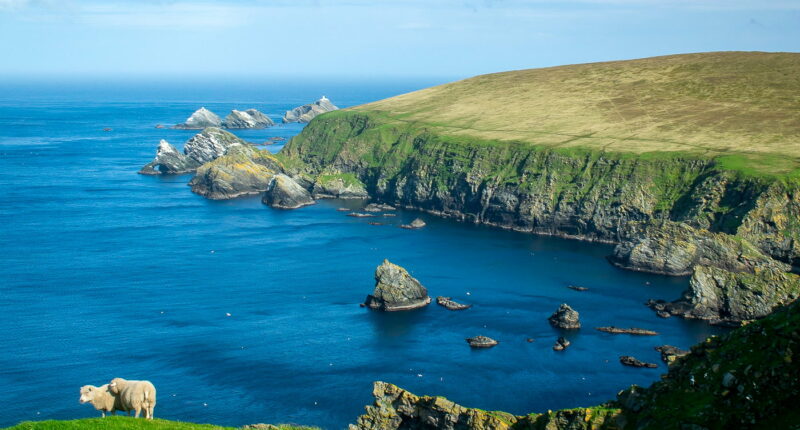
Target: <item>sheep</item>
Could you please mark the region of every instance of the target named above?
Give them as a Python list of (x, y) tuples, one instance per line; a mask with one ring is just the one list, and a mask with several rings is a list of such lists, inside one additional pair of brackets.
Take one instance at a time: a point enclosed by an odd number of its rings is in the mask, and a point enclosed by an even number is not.
[(156, 390), (153, 384), (149, 381), (144, 381), (126, 380), (122, 378), (113, 378), (108, 385), (109, 390), (113, 395), (118, 395), (122, 409), (128, 411), (133, 410), (135, 413), (135, 417), (139, 417), (142, 411), (145, 419), (153, 419), (153, 413), (156, 402)]
[(80, 396), (79, 401), (81, 404), (90, 403), (96, 408), (94, 409), (101, 411), (102, 418), (106, 416), (106, 412), (110, 412), (112, 415), (116, 415), (116, 411), (126, 411), (122, 407), (119, 397), (110, 391), (108, 383), (99, 387), (96, 387), (92, 385), (86, 385), (80, 388)]

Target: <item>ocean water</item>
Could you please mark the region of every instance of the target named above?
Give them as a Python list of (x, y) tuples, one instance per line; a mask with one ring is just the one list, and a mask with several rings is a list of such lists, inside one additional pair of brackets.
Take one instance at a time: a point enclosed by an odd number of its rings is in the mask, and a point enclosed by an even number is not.
[[(138, 83), (0, 84), (0, 405), (0, 427), (32, 419), (67, 419), (99, 415), (91, 406), (78, 404), (78, 388), (85, 384), (101, 385), (116, 376), (153, 381), (158, 389), (157, 417), (229, 425), (260, 422), (313, 424), (329, 429), (343, 429), (370, 403), (373, 380), (393, 382), (418, 394), (442, 395), (467, 406), (521, 413), (598, 404), (631, 384), (648, 385), (667, 370), (652, 347), (665, 344), (687, 347), (718, 331), (702, 323), (658, 318), (642, 304), (647, 298), (676, 298), (689, 280), (622, 271), (604, 261), (612, 247), (475, 226), (404, 210), (378, 227), (335, 210), (341, 206), (360, 208), (360, 201), (326, 201), (294, 211), (273, 210), (261, 204), (259, 197), (209, 202), (186, 187), (190, 175), (159, 177), (137, 175), (136, 171), (151, 159), (161, 137), (179, 146), (195, 132), (153, 128), (180, 122), (201, 105), (223, 115), (233, 108), (258, 108), (278, 120), (284, 110), (326, 95), (344, 108), (434, 84), (436, 80), (408, 82), (323, 82), (311, 84)], [(385, 257), (405, 267), (435, 295), (446, 295), (475, 306), (467, 311), (452, 312), (433, 304), (416, 312), (381, 313), (358, 307), (374, 287), (374, 269)], [(550, 349), (560, 333), (545, 320), (564, 301), (580, 312), (584, 329), (566, 334), (573, 345), (562, 353)], [(291, 137), (302, 129), (299, 124), (236, 133), (256, 143), (273, 136)], [(600, 325), (637, 326), (660, 331), (656, 337), (613, 336), (593, 330)], [(472, 351), (463, 339), (480, 333), (500, 340), (498, 347)], [(618, 356), (629, 355), (660, 364), (657, 370), (622, 367)], [(416, 232), (397, 228), (421, 215), (429, 225)], [(588, 286), (587, 293), (566, 289), (571, 284)]]

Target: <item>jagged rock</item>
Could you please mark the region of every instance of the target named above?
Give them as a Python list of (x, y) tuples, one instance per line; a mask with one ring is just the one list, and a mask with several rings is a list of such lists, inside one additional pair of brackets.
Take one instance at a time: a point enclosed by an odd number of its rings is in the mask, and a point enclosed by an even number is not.
[(654, 349), (660, 352), (662, 361), (668, 364), (672, 363), (679, 358), (687, 355), (690, 351), (683, 350), (674, 346), (667, 345), (659, 346)]
[(465, 339), (471, 348), (490, 348), (496, 346), (499, 342), (493, 339), (486, 336), (479, 335), (474, 337), (468, 338)]
[(260, 129), (270, 127), (276, 124), (272, 120), (261, 112), (255, 109), (249, 109), (245, 111), (232, 110), (230, 114), (226, 117), (222, 123), (222, 126), (229, 129)]
[(211, 199), (228, 199), (245, 195), (258, 194), (268, 189), (275, 175), (284, 171), (283, 165), (269, 151), (261, 151), (250, 145), (238, 145), (230, 148), (226, 154), (199, 167), (196, 174), (189, 183), (193, 192)]
[(467, 305), (459, 303), (454, 301), (449, 297), (438, 296), (436, 300), (438, 305), (442, 306), (449, 310), (464, 310), (473, 306), (471, 305)]
[(274, 208), (289, 209), (294, 209), (313, 204), (315, 203), (308, 191), (291, 178), (283, 174), (279, 174), (274, 176), (269, 188), (266, 192), (262, 201), (266, 204)]
[(567, 304), (561, 304), (560, 306), (548, 319), (551, 325), (558, 328), (565, 329), (579, 329), (581, 326), (579, 319), (579, 313), (573, 309)]
[(176, 125), (175, 128), (182, 129), (204, 129), (208, 127), (220, 127), (222, 124), (220, 119), (217, 115), (203, 107), (194, 112), (184, 123)]
[(621, 356), (619, 359), (621, 364), (628, 366), (637, 367), (657, 368), (659, 366), (654, 363), (650, 363), (641, 361), (631, 356)]
[(376, 217), (376, 215), (367, 213), (352, 212), (352, 213), (347, 214), (347, 216), (352, 217), (361, 218), (372, 217)]
[(313, 185), (312, 194), (316, 198), (330, 198), (359, 199), (368, 198), (369, 196), (363, 183), (354, 175), (350, 174), (331, 173), (329, 174), (322, 174), (317, 177)]
[(376, 285), (373, 294), (367, 296), (365, 304), (371, 308), (388, 311), (398, 311), (414, 309), (426, 306), (431, 302), (431, 298), (427, 295), (427, 290), (418, 280), (414, 278), (403, 268), (384, 259), (382, 264), (376, 268), (375, 277)]
[(139, 173), (148, 175), (171, 174), (179, 174), (191, 172), (196, 168), (196, 164), (189, 160), (185, 155), (181, 153), (172, 145), (162, 139), (159, 144), (156, 155), (153, 161), (143, 166)]
[(620, 334), (643, 335), (650, 336), (659, 335), (656, 331), (638, 328), (621, 328), (613, 326), (609, 326), (607, 327), (597, 327), (596, 330), (603, 332), (614, 334)]
[(417, 229), (422, 228), (426, 226), (426, 223), (420, 218), (416, 218), (409, 224), (404, 224), (400, 226), (401, 228), (410, 229)]
[(630, 224), (628, 228), (637, 231), (634, 236), (616, 246), (613, 254), (609, 259), (613, 264), (627, 269), (662, 274), (683, 276), (691, 274), (695, 265), (714, 266), (731, 272), (751, 272), (756, 268), (772, 268), (786, 271), (790, 270), (790, 266), (779, 262), (764, 254), (747, 240), (724, 233), (712, 233), (707, 230), (694, 228), (683, 222), (648, 222), (642, 225)]
[(230, 148), (248, 144), (234, 135), (218, 128), (209, 127), (189, 139), (184, 145), (183, 154), (179, 153), (175, 147), (162, 140), (159, 145), (155, 159), (143, 167), (139, 173), (146, 174), (178, 174), (192, 172), (202, 165), (224, 155)]
[(562, 351), (569, 347), (571, 343), (570, 341), (563, 337), (559, 337), (556, 342), (552, 348), (556, 351)]
[(720, 323), (735, 323), (748, 320), (762, 318), (777, 308), (793, 302), (800, 296), (800, 276), (768, 268), (756, 269), (754, 273), (741, 272), (735, 273), (714, 267), (696, 266), (688, 288), (679, 299), (672, 302), (658, 301), (649, 301), (647, 305), (657, 312), (690, 318), (702, 319)]
[(396, 208), (390, 205), (377, 203), (371, 203), (362, 209), (366, 212), (375, 212), (392, 211), (396, 210)]
[(285, 113), (282, 122), (287, 123), (297, 122), (302, 123), (308, 123), (319, 114), (340, 109), (334, 105), (324, 95), (322, 98), (310, 104), (297, 107)]

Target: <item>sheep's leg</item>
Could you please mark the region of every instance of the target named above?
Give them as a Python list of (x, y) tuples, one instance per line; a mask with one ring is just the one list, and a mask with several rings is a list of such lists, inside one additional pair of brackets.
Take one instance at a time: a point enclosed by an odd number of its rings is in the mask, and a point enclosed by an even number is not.
[(140, 406), (136, 406), (135, 409), (135, 418), (139, 418), (140, 416), (141, 408)]
[(104, 418), (105, 418), (105, 411), (101, 411), (101, 417)]
[(154, 419), (154, 405), (151, 405), (149, 408), (149, 417), (151, 420)]

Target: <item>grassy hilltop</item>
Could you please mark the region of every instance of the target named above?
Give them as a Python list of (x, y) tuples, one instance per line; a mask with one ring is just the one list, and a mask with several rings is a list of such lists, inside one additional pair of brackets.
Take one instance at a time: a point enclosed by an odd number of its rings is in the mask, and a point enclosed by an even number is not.
[(572, 65), (489, 74), (414, 92), (357, 107), (350, 110), (379, 115), (383, 121), (412, 123), (441, 135), (465, 136), (488, 141), (512, 141), (556, 148), (581, 148), (626, 153), (678, 152), (707, 156), (729, 156), (730, 166), (766, 174), (785, 174), (800, 168), (800, 53), (717, 52), (667, 56), (625, 61)]

